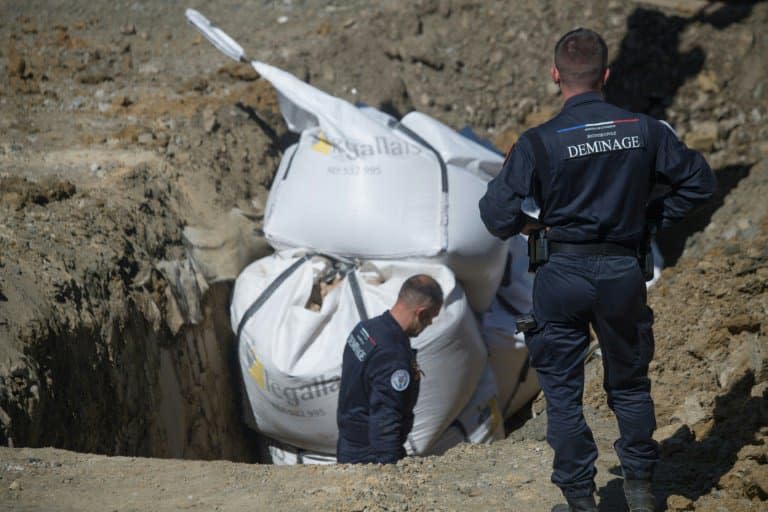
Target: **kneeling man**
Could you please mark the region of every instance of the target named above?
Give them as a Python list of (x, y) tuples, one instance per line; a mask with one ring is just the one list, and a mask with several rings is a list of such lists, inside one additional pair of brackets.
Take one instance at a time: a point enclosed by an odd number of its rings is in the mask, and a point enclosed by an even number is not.
[(344, 349), (337, 418), (339, 433), (337, 457), (339, 463), (394, 463), (406, 455), (404, 443), (413, 426), (413, 410), (419, 394), (420, 373), (416, 358), (417, 351), (411, 348), (410, 338), (415, 337), (430, 325), (441, 309), (443, 302), (443, 293), (439, 284), (429, 275), (419, 274), (408, 278), (402, 286), (395, 305), (380, 316), (358, 323), (349, 336)]

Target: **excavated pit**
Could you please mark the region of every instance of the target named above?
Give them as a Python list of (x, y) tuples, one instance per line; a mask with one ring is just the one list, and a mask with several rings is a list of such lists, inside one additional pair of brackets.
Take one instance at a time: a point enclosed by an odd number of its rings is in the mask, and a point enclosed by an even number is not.
[(233, 335), (229, 326), (228, 305), (232, 283), (221, 283), (212, 286), (204, 296), (201, 306), (203, 318), (199, 324), (183, 326), (175, 336), (139, 304), (124, 303), (123, 317), (110, 326), (83, 327), (61, 334), (50, 334), (29, 345), (24, 358), (28, 365), (11, 370), (12, 382), (8, 387), (20, 392), (4, 398), (3, 409), (10, 418), (11, 429), (4, 430), (2, 442), (12, 446), (51, 446), (89, 453), (196, 459), (222, 459), (251, 462), (259, 461), (256, 433), (245, 426)]

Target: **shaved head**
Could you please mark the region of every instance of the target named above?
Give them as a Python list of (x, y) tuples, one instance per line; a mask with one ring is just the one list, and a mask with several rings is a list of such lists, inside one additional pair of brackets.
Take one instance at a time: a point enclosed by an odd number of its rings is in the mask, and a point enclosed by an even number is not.
[(416, 307), (420, 306), (430, 308), (435, 308), (439, 309), (443, 303), (443, 292), (438, 282), (430, 276), (425, 274), (417, 274), (407, 279), (403, 284), (399, 292), (397, 301), (411, 307)]
[(444, 301), (443, 292), (438, 282), (430, 276), (425, 274), (417, 274), (407, 279), (402, 285), (396, 302), (390, 312), (403, 329), (407, 336), (412, 337), (417, 336), (432, 323), (433, 319), (438, 315)]
[(554, 54), (555, 66), (559, 72), (562, 83), (570, 88), (584, 88), (599, 89), (607, 66), (607, 46), (601, 36), (592, 30), (579, 28), (569, 32), (562, 36), (555, 46)]

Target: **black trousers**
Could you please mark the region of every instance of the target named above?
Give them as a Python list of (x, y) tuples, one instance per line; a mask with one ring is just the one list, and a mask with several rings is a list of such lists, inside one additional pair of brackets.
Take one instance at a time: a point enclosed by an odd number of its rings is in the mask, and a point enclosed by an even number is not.
[(533, 289), (534, 313), (538, 326), (525, 336), (532, 366), (536, 369), (539, 381), (547, 401), (547, 439), (554, 452), (552, 480), (567, 497), (574, 498), (593, 493), (597, 449), (592, 433), (583, 416), (584, 363), (589, 343), (589, 323), (593, 325), (599, 340), (604, 370), (604, 387), (608, 396), (608, 404), (617, 417), (621, 437), (614, 444), (626, 479), (651, 479), (658, 456), (658, 447), (652, 436), (656, 425), (647, 367), (653, 356), (654, 342), (652, 330), (653, 312), (646, 304), (646, 288), (637, 260), (629, 256), (613, 256), (554, 254), (537, 272)]

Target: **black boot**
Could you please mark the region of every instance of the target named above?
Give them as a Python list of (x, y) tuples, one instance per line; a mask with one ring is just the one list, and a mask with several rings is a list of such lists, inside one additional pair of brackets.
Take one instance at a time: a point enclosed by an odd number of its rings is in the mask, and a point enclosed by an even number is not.
[(559, 504), (552, 508), (551, 512), (597, 512), (597, 507), (594, 496), (591, 495), (583, 497), (567, 499), (568, 504)]
[(655, 498), (653, 494), (651, 480), (639, 480), (625, 479), (623, 486), (629, 512), (655, 512)]

